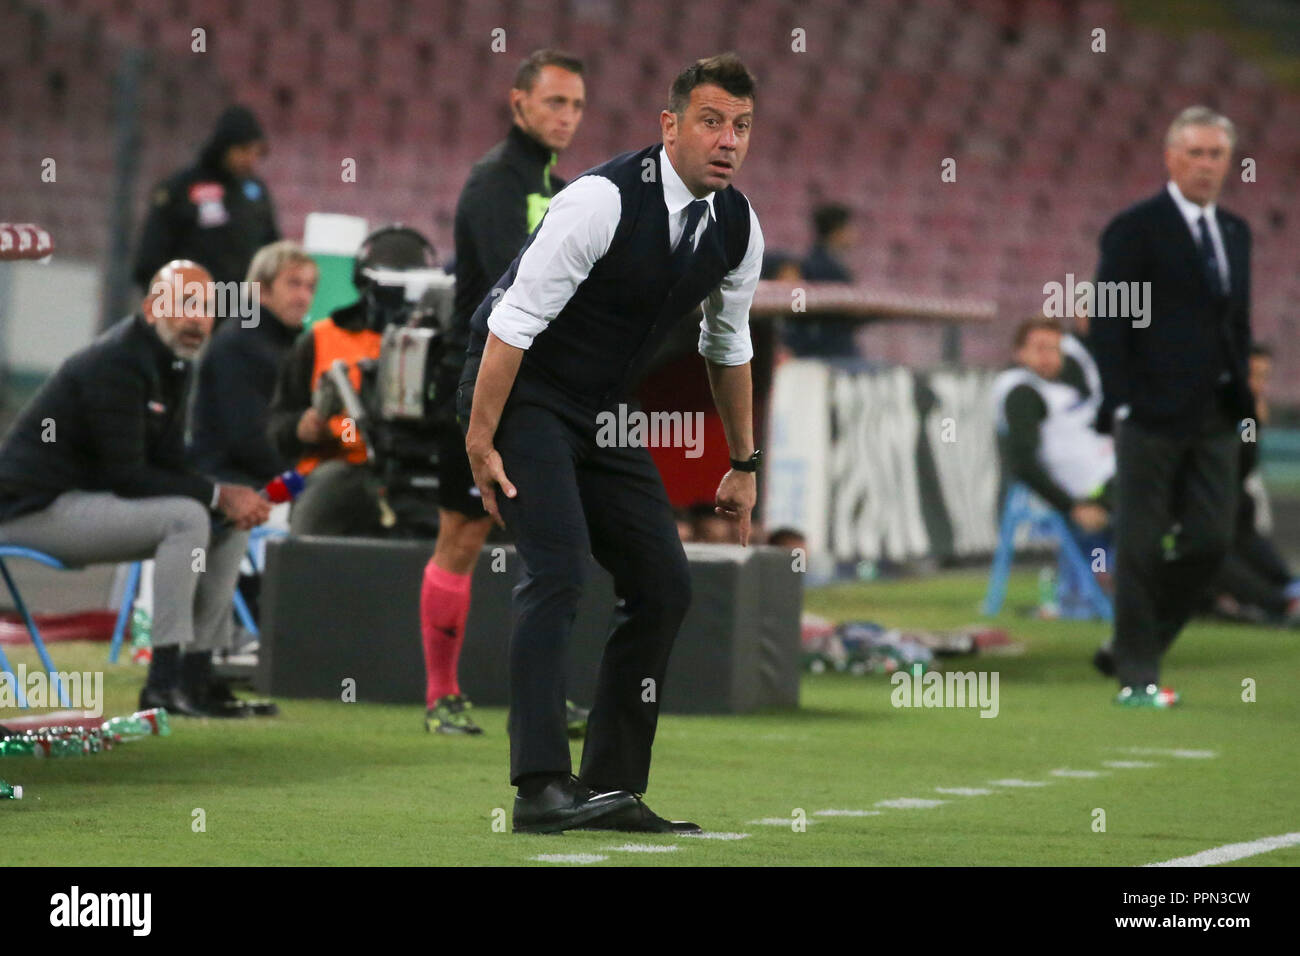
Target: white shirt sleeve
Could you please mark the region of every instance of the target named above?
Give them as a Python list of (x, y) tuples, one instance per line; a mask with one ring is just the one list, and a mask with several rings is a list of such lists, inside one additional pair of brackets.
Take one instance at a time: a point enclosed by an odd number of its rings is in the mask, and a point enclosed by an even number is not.
[(760, 275), (764, 250), (764, 240), (757, 216), (751, 205), (749, 243), (745, 254), (738, 266), (726, 275), (719, 285), (702, 304), (704, 314), (698, 348), (700, 354), (713, 364), (729, 366), (743, 365), (752, 359), (753, 351), (749, 327), (749, 311)]
[(621, 215), (621, 195), (613, 182), (601, 176), (592, 175), (579, 178), (558, 193), (551, 201), (537, 234), (521, 259), (514, 282), (499, 299), (488, 318), (488, 327), (499, 339), (517, 348), (528, 349), (533, 340), (564, 307), (599, 259), (608, 251)]

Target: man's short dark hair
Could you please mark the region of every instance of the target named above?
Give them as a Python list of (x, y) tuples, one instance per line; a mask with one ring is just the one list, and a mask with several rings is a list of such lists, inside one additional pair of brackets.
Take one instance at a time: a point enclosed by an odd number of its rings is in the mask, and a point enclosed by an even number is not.
[(527, 92), (531, 91), (542, 69), (546, 66), (557, 66), (567, 71), (582, 76), (584, 68), (583, 62), (575, 56), (559, 50), (545, 48), (534, 51), (519, 65), (513, 84), (513, 88)]
[(807, 540), (803, 532), (793, 527), (783, 526), (771, 532), (767, 542), (770, 546), (783, 547), (794, 547), (799, 546)]
[(1250, 358), (1265, 358), (1270, 360), (1274, 359), (1272, 347), (1264, 343), (1253, 343), (1250, 349)]
[(1057, 319), (1041, 316), (1033, 316), (1020, 323), (1016, 330), (1013, 340), (1013, 346), (1016, 351), (1024, 346), (1033, 331), (1051, 331), (1060, 335), (1065, 333), (1062, 325)]
[(668, 109), (679, 117), (683, 116), (689, 103), (692, 90), (700, 85), (711, 84), (719, 86), (733, 97), (755, 99), (756, 80), (735, 53), (730, 52), (699, 60), (679, 73), (671, 85)]
[(824, 241), (836, 231), (844, 226), (850, 221), (852, 214), (850, 208), (838, 203), (826, 203), (815, 208), (813, 214), (813, 223), (816, 236), (819, 241)]
[(760, 278), (769, 280), (774, 279), (787, 264), (793, 263), (797, 266), (800, 262), (794, 255), (778, 250), (764, 250), (760, 273)]

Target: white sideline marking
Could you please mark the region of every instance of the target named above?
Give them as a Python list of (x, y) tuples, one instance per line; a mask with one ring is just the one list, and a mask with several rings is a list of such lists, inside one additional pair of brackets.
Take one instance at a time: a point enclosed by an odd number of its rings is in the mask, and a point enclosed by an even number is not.
[(1049, 772), (1053, 776), (1071, 778), (1095, 778), (1108, 775), (1105, 771), (1083, 770), (1077, 770), (1066, 768), (1058, 768)]
[(819, 810), (814, 812), (814, 816), (835, 817), (863, 817), (877, 815), (881, 815), (881, 811), (876, 810), (834, 809)]
[(676, 845), (638, 844), (629, 844), (631, 843), (620, 846), (613, 846), (605, 848), (611, 851), (634, 853), (660, 853), (673, 852), (678, 849)]
[(1184, 857), (1162, 862), (1146, 864), (1147, 867), (1200, 867), (1216, 865), (1250, 857), (1281, 848), (1300, 844), (1300, 832), (1296, 832), (1248, 842), (1229, 844)]
[(1104, 766), (1117, 769), (1127, 769), (1150, 768), (1161, 766), (1159, 764), (1149, 761), (1133, 760), (1131, 761), (1104, 761)]
[[(789, 826), (796, 822), (796, 818), (792, 816), (790, 817), (767, 817), (749, 821), (747, 822), (751, 825), (784, 826)], [(806, 822), (818, 822), (815, 819)]]
[(926, 808), (933, 808), (949, 802), (944, 800), (921, 798), (898, 798), (896, 799), (878, 801), (874, 806), (895, 809)]
[(1208, 759), (1217, 757), (1217, 752), (1212, 750), (1194, 749), (1139, 748), (1134, 746), (1127, 748), (1117, 748), (1131, 754), (1169, 756), (1187, 759)]
[(1025, 780), (1016, 778), (1005, 779), (989, 781), (989, 783), (995, 786), (1010, 787), (1021, 787), (1026, 788), (1047, 786), (1047, 782)]
[(606, 855), (592, 854), (542, 854), (531, 858), (536, 861), (554, 863), (571, 863), (584, 864), (603, 861), (608, 859)]
[(701, 833), (690, 833), (680, 834), (678, 836), (696, 839), (739, 840), (747, 838), (750, 835), (746, 833), (724, 832), (705, 832)]
[(963, 796), (977, 796), (988, 795), (996, 792), (988, 788), (965, 787), (936, 787), (934, 791), (944, 794)]

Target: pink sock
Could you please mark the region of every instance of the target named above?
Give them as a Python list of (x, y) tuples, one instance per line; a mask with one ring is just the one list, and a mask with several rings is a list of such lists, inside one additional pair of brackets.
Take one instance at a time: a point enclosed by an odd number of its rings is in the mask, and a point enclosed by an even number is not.
[(458, 664), (470, 602), (472, 574), (459, 575), (438, 567), (431, 558), (426, 566), (421, 593), (421, 625), (427, 677), (426, 706), (430, 708), (439, 697), (460, 693), (457, 676)]

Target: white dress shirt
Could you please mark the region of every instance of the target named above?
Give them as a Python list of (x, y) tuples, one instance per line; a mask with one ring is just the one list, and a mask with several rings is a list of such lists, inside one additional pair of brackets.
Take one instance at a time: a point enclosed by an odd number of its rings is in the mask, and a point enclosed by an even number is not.
[[(577, 179), (553, 197), (539, 231), (520, 260), (516, 278), (489, 314), (488, 328), (504, 342), (520, 349), (529, 349), (535, 336), (562, 310), (598, 260), (608, 252), (621, 216), (621, 196), (613, 181), (595, 174)], [(749, 310), (761, 270), (764, 242), (758, 220), (751, 204), (749, 245), (739, 265), (728, 273), (702, 303), (704, 315), (698, 347), (701, 355), (717, 365), (741, 365), (751, 360), (753, 351), (749, 330)], [(659, 158), (671, 251), (682, 238), (688, 207), (694, 199), (661, 146)], [(706, 197), (708, 208), (691, 239), (695, 246), (715, 218), (713, 192)]]
[(1230, 288), (1230, 279), (1226, 251), (1216, 215), (1216, 204), (1211, 203), (1203, 207), (1186, 198), (1176, 184), (1172, 180), (1167, 183), (1167, 189), (1190, 229), (1195, 242), (1199, 248), (1201, 240), (1199, 220), (1203, 214), (1206, 218), (1219, 272), (1222, 287), (1225, 291)]

